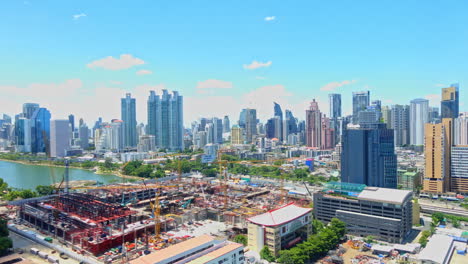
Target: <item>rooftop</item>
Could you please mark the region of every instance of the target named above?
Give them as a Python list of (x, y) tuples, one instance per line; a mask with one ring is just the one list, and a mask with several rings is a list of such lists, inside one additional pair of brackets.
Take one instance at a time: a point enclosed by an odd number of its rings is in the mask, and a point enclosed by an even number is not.
[(453, 251), (452, 246), (453, 242), (453, 238), (445, 235), (434, 234), (429, 240), (426, 247), (421, 251), (418, 257), (419, 260), (428, 260), (432, 261), (436, 263), (442, 263), (440, 264), (446, 263)]
[(136, 259), (130, 262), (130, 264), (151, 264), (158, 263), (169, 258), (174, 257), (185, 252), (210, 242), (214, 241), (214, 237), (207, 235), (201, 235), (203, 236), (196, 237), (160, 250), (154, 253), (149, 254)]
[(266, 226), (278, 226), (296, 219), (306, 214), (311, 212), (312, 208), (305, 208), (297, 206), (291, 203), (284, 206), (267, 212), (263, 214), (252, 217), (246, 220), (255, 224)]
[(191, 261), (186, 264), (204, 264), (214, 260), (232, 251), (237, 250), (243, 247), (243, 245), (236, 243), (230, 243), (225, 246), (211, 252), (205, 255)]
[(384, 188), (370, 187), (366, 187), (358, 196), (358, 200), (367, 200), (381, 202), (398, 204), (402, 204), (408, 196), (412, 197), (412, 191)]

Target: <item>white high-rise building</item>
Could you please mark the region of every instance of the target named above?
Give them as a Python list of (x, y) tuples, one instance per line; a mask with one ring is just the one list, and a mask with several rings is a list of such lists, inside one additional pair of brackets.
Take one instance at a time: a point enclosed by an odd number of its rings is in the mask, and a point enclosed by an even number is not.
[(462, 145), (467, 146), (468, 144), (468, 112), (462, 112), (464, 113), (460, 113), (460, 115), (458, 118), (454, 119), (454, 145)]
[(415, 99), (411, 101), (410, 108), (410, 144), (413, 145), (420, 145), (420, 146), (424, 145), (424, 130), (425, 124), (429, 122), (429, 101), (425, 99)]
[(157, 95), (154, 91), (150, 91), (150, 95), (148, 99), (148, 134), (155, 135), (157, 147), (162, 149), (177, 150), (181, 150), (184, 148), (183, 139), (184, 132), (183, 123), (183, 98), (177, 91), (173, 91), (170, 95), (167, 90), (163, 90), (161, 96)]
[(66, 157), (66, 152), (70, 149), (70, 145), (71, 139), (70, 137), (71, 133), (71, 129), (70, 124), (68, 119), (60, 119), (56, 120), (51, 120), (50, 125), (50, 157)]
[(124, 130), (125, 126), (123, 121), (121, 120), (113, 120), (111, 124), (108, 136), (109, 148), (112, 150), (119, 152), (125, 148), (125, 134)]

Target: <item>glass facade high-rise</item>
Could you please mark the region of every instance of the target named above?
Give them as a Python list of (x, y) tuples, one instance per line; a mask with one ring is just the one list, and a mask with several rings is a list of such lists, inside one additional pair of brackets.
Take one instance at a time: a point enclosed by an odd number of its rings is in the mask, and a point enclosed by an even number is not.
[(23, 117), (18, 117), (15, 121), (15, 141), (16, 151), (19, 152), (31, 152), (31, 120)]
[(230, 132), (231, 128), (230, 125), (230, 121), (229, 116), (225, 115), (227, 116), (224, 116), (223, 121), (223, 133), (227, 133)]
[(409, 115), (410, 111), (408, 105), (393, 105), (391, 108), (391, 123), (390, 128), (394, 130), (395, 137), (395, 146), (401, 146), (410, 144), (410, 128)]
[(172, 151), (184, 149), (183, 136), (184, 131), (183, 126), (183, 98), (177, 91), (173, 91), (170, 95), (167, 90), (163, 90), (161, 96), (157, 95), (154, 91), (150, 91), (150, 95), (148, 99), (148, 134), (156, 136), (156, 146), (161, 149), (168, 149)]
[(38, 108), (31, 117), (31, 152), (36, 153), (42, 152), (46, 152), (48, 148), (49, 141), (50, 135), (50, 123), (51, 115), (49, 111), (45, 108)]
[(35, 111), (39, 108), (39, 104), (35, 103), (24, 103), (23, 106), (23, 117), (30, 119)]
[(75, 116), (72, 114), (71, 113), (68, 117), (69, 122), (71, 126), (71, 131), (73, 132), (75, 129)]
[(441, 113), (441, 118), (457, 118), (459, 115), (459, 85), (457, 84), (452, 84), (450, 87), (442, 89)]
[(329, 115), (330, 119), (335, 119), (341, 117), (342, 113), (341, 106), (341, 94), (329, 94)]
[(385, 123), (375, 124), (369, 127), (354, 127), (343, 130), (342, 142), (341, 165), (341, 178), (342, 182), (361, 184), (377, 187), (393, 188), (397, 188), (397, 159), (394, 146), (394, 133), (392, 129), (387, 129)]
[(281, 141), (283, 141), (283, 113), (281, 107), (278, 103), (274, 102), (274, 117), (278, 117), (276, 118), (275, 127), (275, 137), (279, 139)]
[(137, 132), (136, 125), (137, 127), (136, 114), (136, 99), (131, 97), (131, 93), (127, 93), (125, 98), (121, 98), (121, 118), (124, 123), (124, 139), (125, 147), (132, 148), (137, 146)]
[(245, 110), (245, 140), (249, 143), (253, 142), (252, 141), (254, 136), (257, 135), (257, 114), (256, 109), (251, 109), (247, 108), (249, 109), (245, 109), (243, 111)]
[(429, 101), (425, 99), (415, 99), (410, 102), (410, 144), (413, 145), (422, 146), (424, 143), (424, 130), (425, 124), (429, 122)]
[(359, 122), (359, 112), (360, 112), (367, 109), (367, 108), (370, 104), (370, 92), (368, 91), (362, 91), (360, 92), (353, 92), (353, 105), (353, 124), (358, 124)]

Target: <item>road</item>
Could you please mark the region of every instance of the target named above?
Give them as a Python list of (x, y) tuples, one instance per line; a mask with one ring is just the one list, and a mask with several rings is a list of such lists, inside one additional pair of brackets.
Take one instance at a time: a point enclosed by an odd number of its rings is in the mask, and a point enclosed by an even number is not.
[[(13, 242), (13, 247), (16, 253), (21, 249), (24, 253), (20, 254), (25, 258), (39, 264), (45, 263), (49, 263), (48, 261), (41, 258), (36, 255), (31, 254), (30, 251), (31, 248), (36, 248), (51, 255), (52, 250), (49, 248), (45, 247), (30, 240), (11, 231), (9, 235)], [(59, 257), (59, 253), (52, 254), (52, 255), (53, 255), (60, 259), (60, 264), (78, 264), (79, 262), (70, 258), (66, 260)]]

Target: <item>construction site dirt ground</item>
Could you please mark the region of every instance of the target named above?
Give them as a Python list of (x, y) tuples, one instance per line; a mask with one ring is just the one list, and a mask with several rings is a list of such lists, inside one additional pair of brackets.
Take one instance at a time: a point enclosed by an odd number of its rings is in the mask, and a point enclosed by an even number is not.
[(167, 235), (177, 237), (192, 236), (196, 237), (205, 234), (210, 234), (216, 236), (223, 235), (222, 231), (223, 231), (230, 227), (224, 223), (210, 220), (206, 220), (202, 221), (196, 222), (190, 225), (186, 223), (183, 225), (179, 225), (176, 230), (167, 231)]
[[(356, 256), (360, 255), (364, 255), (373, 257), (377, 257), (376, 256), (369, 252), (364, 252), (357, 250), (359, 249), (354, 249), (347, 243), (343, 243), (342, 245), (346, 250), (346, 252), (342, 255), (343, 261), (344, 259), (344, 264), (351, 264), (354, 262), (350, 261), (356, 257)], [(384, 260), (384, 263), (392, 263), (390, 262), (385, 262)]]

